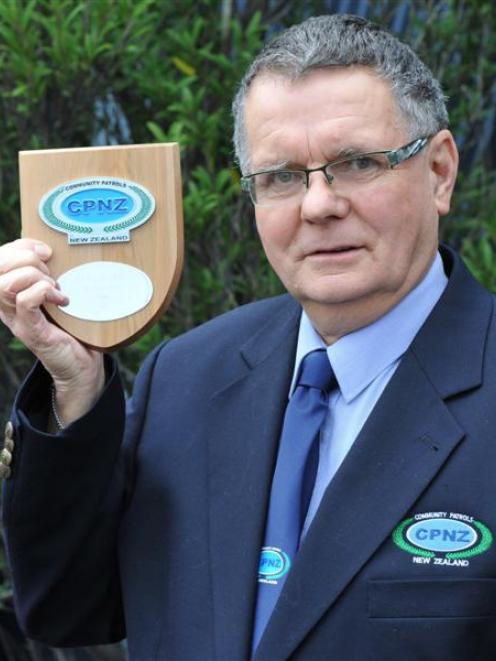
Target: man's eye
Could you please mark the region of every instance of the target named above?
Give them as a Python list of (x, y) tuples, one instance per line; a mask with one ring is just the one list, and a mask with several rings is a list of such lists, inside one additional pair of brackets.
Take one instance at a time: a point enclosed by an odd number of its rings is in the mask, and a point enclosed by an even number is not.
[(290, 171), (274, 171), (271, 175), (272, 184), (277, 185), (286, 185), (294, 183), (299, 179), (298, 173)]
[(366, 156), (362, 156), (350, 160), (348, 163), (348, 169), (358, 171), (365, 171), (374, 170), (380, 168), (380, 164), (379, 160), (372, 157)]
[(342, 177), (350, 177), (356, 179), (362, 179), (371, 177), (382, 172), (385, 166), (379, 155), (371, 156), (367, 155), (359, 156), (344, 160), (331, 166), (330, 170), (337, 178)]
[(295, 171), (274, 170), (264, 173), (260, 173), (256, 175), (255, 184), (259, 191), (269, 191), (272, 193), (281, 193), (293, 190), (299, 186), (302, 180), (302, 173)]

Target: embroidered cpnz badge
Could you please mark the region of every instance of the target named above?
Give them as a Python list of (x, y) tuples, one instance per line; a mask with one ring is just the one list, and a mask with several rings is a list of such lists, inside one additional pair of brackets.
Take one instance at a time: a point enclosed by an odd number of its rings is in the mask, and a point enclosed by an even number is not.
[(468, 515), (451, 512), (429, 512), (416, 514), (412, 517), (404, 520), (393, 531), (392, 538), (397, 547), (413, 556), (411, 561), (417, 564), (427, 564), (466, 567), (470, 564), (470, 559), (487, 551), (493, 543), (493, 535), (489, 528), (481, 522)]

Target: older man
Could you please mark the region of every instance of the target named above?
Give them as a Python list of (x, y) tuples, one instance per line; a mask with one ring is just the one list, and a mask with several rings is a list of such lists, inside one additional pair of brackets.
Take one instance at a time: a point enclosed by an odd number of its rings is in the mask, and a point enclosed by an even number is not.
[(496, 463), (496, 334), (493, 297), (472, 279), (456, 254), (445, 247), (438, 253), (438, 218), (448, 212), (458, 159), (439, 85), (414, 53), (385, 31), (357, 17), (338, 15), (311, 19), (283, 33), (259, 55), (244, 78), (235, 101), (235, 142), (245, 187), (254, 201), (258, 231), (268, 258), (290, 294), (243, 307), (157, 348), (142, 366), (124, 424), (124, 401), (114, 363), (87, 349), (45, 320), (40, 305), (67, 302), (49, 275), (50, 248), (25, 239), (0, 248), (0, 316), (40, 360), (18, 396), (7, 435), (13, 458), (6, 490), (4, 518), (20, 620), (30, 635), (57, 645), (102, 643), (128, 636), (131, 659), (218, 660), (257, 659), (488, 660), (496, 655), (496, 523), (494, 467)]

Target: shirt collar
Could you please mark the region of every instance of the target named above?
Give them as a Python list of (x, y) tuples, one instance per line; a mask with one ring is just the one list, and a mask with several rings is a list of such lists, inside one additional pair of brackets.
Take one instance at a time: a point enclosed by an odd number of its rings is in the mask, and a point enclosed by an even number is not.
[(327, 347), (304, 311), (301, 316), (293, 376), (290, 389), (292, 395), (301, 362), (306, 355), (316, 349), (325, 348), (344, 399), (348, 403), (364, 390), (383, 370), (400, 358), (408, 348), (443, 292), (448, 281), (443, 269), (442, 260), (438, 252), (436, 257), (427, 273), (418, 285), (405, 296), (398, 304), (377, 320), (369, 325), (342, 337), (332, 345)]

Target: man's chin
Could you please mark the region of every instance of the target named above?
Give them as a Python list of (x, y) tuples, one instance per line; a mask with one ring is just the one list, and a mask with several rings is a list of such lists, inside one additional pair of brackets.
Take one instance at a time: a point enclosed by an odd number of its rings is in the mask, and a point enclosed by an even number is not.
[(316, 286), (304, 287), (296, 288), (292, 293), (295, 298), (304, 306), (308, 305), (323, 306), (338, 306), (352, 304), (361, 301), (366, 301), (368, 297), (373, 297), (373, 290), (364, 283), (342, 282), (342, 279), (338, 277), (328, 277), (327, 282), (323, 282)]

